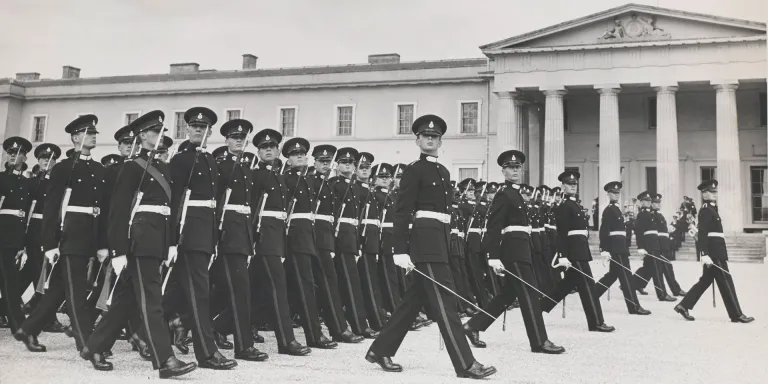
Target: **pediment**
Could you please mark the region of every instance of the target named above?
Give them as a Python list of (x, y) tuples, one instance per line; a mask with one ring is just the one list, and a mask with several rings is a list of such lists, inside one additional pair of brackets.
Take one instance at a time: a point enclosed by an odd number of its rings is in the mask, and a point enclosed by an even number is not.
[(700, 14), (642, 5), (630, 4), (601, 12), (486, 45), (480, 48), (485, 52), (512, 49), (574, 46), (652, 41), (727, 38), (766, 35), (766, 27), (765, 23)]

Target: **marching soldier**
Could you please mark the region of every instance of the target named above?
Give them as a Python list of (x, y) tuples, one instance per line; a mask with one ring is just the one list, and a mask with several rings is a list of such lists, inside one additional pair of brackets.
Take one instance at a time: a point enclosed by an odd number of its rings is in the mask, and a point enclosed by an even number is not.
[(658, 232), (658, 225), (656, 216), (651, 212), (651, 195), (646, 191), (638, 195), (637, 199), (641, 202), (641, 210), (637, 215), (635, 227), (635, 232), (637, 240), (638, 252), (644, 256), (643, 262), (643, 266), (636, 271), (633, 277), (633, 288), (642, 294), (647, 294), (643, 289), (650, 279), (652, 278), (654, 288), (659, 301), (676, 301), (676, 299), (667, 293), (664, 284), (660, 264), (660, 246)]
[(79, 352), (83, 349), (92, 331), (92, 315), (86, 305), (87, 291), (87, 269), (90, 257), (95, 252), (101, 262), (108, 256), (106, 229), (107, 208), (104, 204), (104, 166), (92, 159), (90, 154), (96, 143), (98, 118), (93, 115), (82, 115), (65, 127), (65, 132), (71, 136), (75, 151), (72, 156), (55, 165), (51, 173), (49, 190), (43, 213), (41, 236), (42, 247), (47, 261), (51, 266), (48, 279), (50, 288), (35, 309), (14, 335), (17, 340), (23, 342), (31, 352), (45, 352), (45, 347), (37, 342), (36, 337), (51, 318), (65, 299), (72, 330)]
[(170, 278), (179, 283), (181, 289), (167, 291), (163, 301), (165, 316), (178, 312), (184, 316), (187, 324), (193, 329), (193, 341), (195, 353), (199, 367), (218, 370), (226, 370), (236, 367), (237, 361), (226, 358), (219, 352), (214, 340), (209, 307), (210, 299), (209, 265), (214, 254), (217, 239), (216, 202), (218, 174), (217, 166), (212, 156), (205, 152), (205, 147), (213, 125), (217, 122), (217, 115), (206, 107), (193, 107), (185, 112), (184, 117), (187, 127), (188, 142), (183, 143), (184, 149), (171, 159), (170, 166), (173, 181), (172, 186), (171, 218), (174, 222), (175, 231), (171, 236), (171, 246), (169, 252), (169, 260), (176, 263)]
[(382, 307), (391, 314), (399, 304), (401, 300), (397, 279), (397, 269), (392, 258), (392, 220), (394, 216), (394, 206), (391, 196), (391, 185), (394, 172), (392, 165), (384, 162), (371, 167), (371, 173), (374, 178), (375, 186), (373, 192), (373, 197), (378, 208), (380, 226), (377, 230), (376, 241), (380, 243), (378, 263), (379, 280), (382, 293)]
[[(486, 308), (487, 312), (496, 317), (502, 314), (515, 299), (519, 299), (521, 310), (532, 351), (540, 353), (555, 354), (563, 353), (565, 349), (549, 341), (538, 300), (539, 293), (535, 276), (532, 266), (531, 229), (528, 214), (528, 209), (520, 193), (519, 183), (522, 179), (522, 165), (525, 161), (525, 154), (516, 150), (509, 150), (499, 155), (497, 162), (502, 168), (502, 172), (505, 178), (505, 186), (496, 196), (489, 208), (487, 232), (482, 246), (489, 255), (489, 265), (495, 272), (506, 276), (506, 281), (499, 295), (495, 296)], [(463, 326), (464, 332), (475, 347), (483, 348), (487, 345), (479, 339), (479, 331), (485, 331), (493, 323), (493, 319), (484, 313), (478, 313)]]
[(688, 313), (696, 304), (701, 296), (713, 282), (717, 282), (726, 310), (732, 322), (737, 323), (751, 323), (755, 318), (744, 315), (740, 306), (735, 290), (735, 286), (728, 267), (728, 257), (723, 230), (722, 222), (718, 212), (717, 201), (717, 193), (718, 181), (713, 179), (701, 183), (698, 187), (705, 202), (699, 211), (698, 222), (697, 246), (703, 268), (702, 276), (673, 310), (682, 315), (686, 320), (692, 321), (696, 319)]
[(324, 313), (325, 322), (333, 341), (347, 343), (359, 343), (365, 338), (354, 334), (349, 327), (343, 311), (341, 296), (339, 290), (339, 281), (333, 259), (335, 255), (334, 226), (334, 198), (329, 181), (332, 161), (336, 152), (337, 148), (331, 145), (319, 145), (314, 147), (312, 154), (314, 161), (314, 171), (310, 174), (313, 197), (311, 207), (314, 220), (315, 242), (318, 259), (313, 265), (314, 275), (318, 288), (317, 294), (320, 306)]
[(662, 195), (656, 194), (652, 202), (652, 209), (658, 229), (658, 237), (660, 248), (660, 257), (666, 262), (661, 262), (660, 267), (662, 273), (662, 277), (666, 280), (673, 295), (683, 297), (687, 294), (676, 280), (673, 266), (670, 261), (674, 259), (673, 254), (673, 246), (668, 226), (666, 220), (660, 210)]
[[(168, 136), (163, 136), (163, 140), (157, 150), (157, 158), (163, 162), (168, 163), (170, 154), (169, 151), (170, 147), (172, 146), (174, 142), (172, 138)], [(250, 164), (250, 162), (247, 163)]]
[[(454, 279), (454, 283), (456, 287), (456, 292), (462, 297), (470, 302), (474, 302), (474, 297), (471, 293), (467, 277), (466, 266), (466, 244), (463, 239), (465, 235), (463, 230), (467, 224), (460, 208), (459, 209), (460, 196), (455, 189), (455, 181), (451, 181), (453, 200), (450, 210), (451, 214), (450, 233), (450, 253), (449, 262)], [(467, 304), (463, 300), (457, 299), (457, 307), (461, 318), (474, 315), (478, 312), (472, 306)]]
[(557, 233), (557, 258), (552, 263), (553, 268), (566, 267), (564, 279), (559, 282), (551, 296), (552, 300), (545, 298), (541, 298), (541, 308), (548, 313), (573, 290), (577, 288), (587, 320), (589, 330), (599, 332), (613, 332), (615, 328), (604, 323), (601, 305), (595, 293), (595, 284), (589, 263), (592, 259), (589, 248), (588, 239), (588, 218), (583, 215), (581, 207), (577, 202), (576, 196), (580, 174), (574, 171), (565, 171), (559, 175), (558, 179), (562, 182), (562, 188), (567, 196), (555, 210)]
[(15, 136), (7, 139), (3, 142), (3, 150), (7, 153), (9, 168), (0, 175), (0, 227), (2, 231), (0, 235), (0, 278), (2, 282), (0, 288), (6, 307), (11, 333), (17, 332), (24, 320), (24, 316), (21, 310), (22, 304), (21, 296), (23, 292), (21, 284), (20, 271), (27, 262), (27, 255), (25, 250), (26, 214), (32, 199), (32, 183), (22, 174), (26, 159), (26, 155), (32, 148), (32, 144), (26, 139)]
[[(452, 201), (449, 171), (437, 161), (438, 150), (441, 145), (441, 138), (447, 128), (444, 119), (434, 115), (425, 115), (415, 120), (412, 127), (421, 151), (420, 159), (410, 164), (403, 175), (400, 195), (397, 202), (394, 226), (394, 262), (402, 268), (418, 271), (413, 282), (403, 296), (403, 301), (383, 328), (380, 337), (373, 342), (365, 357), (369, 362), (379, 364), (385, 371), (400, 372), (403, 368), (391, 360), (399, 348), (419, 310), (424, 306), (440, 325), (441, 334), (458, 377), (480, 379), (494, 374), (497, 370), (491, 366), (486, 367), (476, 361), (464, 335), (456, 306), (456, 298), (446, 288), (453, 290), (454, 284), (448, 260), (449, 256), (450, 216), (448, 212)], [(408, 226), (413, 214), (413, 228), (409, 231)]]
[(617, 203), (619, 199), (623, 183), (616, 181), (605, 184), (604, 189), (608, 195), (610, 202), (603, 212), (600, 222), (600, 254), (610, 263), (609, 272), (600, 279), (596, 291), (599, 299), (616, 280), (620, 280), (620, 287), (624, 296), (629, 314), (650, 315), (651, 312), (641, 307), (635, 291), (631, 288), (630, 275), (629, 250), (626, 244), (625, 238), (624, 217)]
[(479, 202), (474, 198), (478, 182), (471, 178), (463, 179), (459, 184), (459, 189), (464, 197), (463, 201), (459, 204), (459, 208), (466, 223), (463, 229), (464, 237), (466, 245), (465, 252), (466, 269), (469, 283), (475, 298), (475, 302), (481, 307), (485, 307), (490, 299), (483, 283), (484, 269), (479, 265), (480, 255), (482, 251), (480, 240), (481, 228), (481, 221), (477, 212)]
[(162, 111), (154, 111), (141, 116), (129, 126), (140, 139), (141, 149), (135, 159), (126, 161), (123, 165), (120, 177), (115, 180), (108, 225), (109, 242), (112, 253), (111, 263), (119, 281), (110, 310), (104, 315), (81, 352), (82, 357), (90, 360), (96, 370), (112, 370), (113, 365), (103, 360), (97, 351), (105, 351), (114, 340), (114, 335), (125, 325), (125, 319), (138, 311), (150, 350), (154, 370), (158, 368), (160, 378), (179, 376), (190, 372), (196, 368), (196, 363), (185, 363), (175, 358), (170, 343), (170, 337), (162, 316), (162, 303), (160, 266), (168, 251), (175, 223), (169, 219), (171, 212), (171, 178), (168, 166), (153, 159), (155, 144), (161, 137), (164, 116)]
[(283, 264), (285, 257), (285, 228), (287, 216), (286, 209), (287, 192), (283, 177), (278, 174), (277, 162), (279, 154), (278, 146), (282, 140), (282, 135), (271, 129), (263, 129), (254, 136), (253, 143), (258, 149), (259, 162), (254, 172), (254, 186), (252, 196), (254, 210), (256, 249), (251, 268), (251, 280), (257, 282), (267, 298), (266, 303), (259, 302), (252, 310), (252, 318), (268, 309), (259, 307), (266, 304), (270, 305), (272, 317), (270, 321), (274, 329), (278, 345), (278, 353), (296, 356), (303, 356), (311, 353), (311, 349), (298, 343), (295, 338), (287, 293), (286, 275)]

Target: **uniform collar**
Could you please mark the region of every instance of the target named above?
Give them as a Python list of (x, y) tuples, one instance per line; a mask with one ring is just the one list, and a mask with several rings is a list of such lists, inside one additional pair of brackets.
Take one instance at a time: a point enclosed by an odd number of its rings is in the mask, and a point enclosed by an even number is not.
[(17, 175), (22, 175), (23, 171), (18, 170), (14, 169), (12, 169), (11, 172), (12, 174)]
[(424, 160), (432, 162), (437, 162), (437, 157), (435, 156), (429, 155), (422, 153), (420, 156), (420, 160)]
[(92, 159), (92, 156), (88, 155), (85, 155), (81, 153), (79, 156), (79, 159), (82, 160), (87, 161)]
[(376, 187), (377, 190), (384, 193), (388, 193), (390, 191), (387, 188), (383, 187)]

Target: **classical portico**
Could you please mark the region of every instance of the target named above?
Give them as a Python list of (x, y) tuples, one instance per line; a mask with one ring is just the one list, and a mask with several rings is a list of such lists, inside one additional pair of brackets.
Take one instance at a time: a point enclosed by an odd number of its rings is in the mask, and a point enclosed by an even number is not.
[[(626, 183), (622, 200), (628, 201), (642, 190), (654, 189), (663, 195), (662, 211), (669, 220), (678, 208), (684, 194), (698, 201), (696, 167), (687, 165), (690, 160), (702, 169), (716, 165), (716, 177), (720, 183), (720, 212), (727, 232), (741, 232), (748, 224), (745, 202), (749, 183), (741, 175), (750, 171), (745, 160), (765, 163), (766, 127), (751, 115), (766, 89), (766, 24), (631, 4), (483, 46), (482, 51), (490, 58), (493, 77), (491, 88), (496, 97), (491, 106), (491, 119), (495, 115), (498, 139), (495, 153), (511, 148), (529, 148), (528, 178), (530, 183), (556, 185), (558, 175), (567, 167), (578, 167), (582, 175), (580, 192), (584, 207), (589, 208), (591, 198), (599, 197), (601, 211), (609, 202), (601, 187), (613, 179)], [(740, 110), (744, 104), (751, 109), (742, 115)], [(751, 145), (751, 154), (744, 150)]]

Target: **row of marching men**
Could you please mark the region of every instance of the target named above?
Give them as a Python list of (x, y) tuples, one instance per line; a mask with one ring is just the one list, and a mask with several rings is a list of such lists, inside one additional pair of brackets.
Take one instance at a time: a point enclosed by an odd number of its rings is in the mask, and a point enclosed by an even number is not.
[[(373, 154), (324, 144), (312, 148), (307, 140), (295, 137), (283, 143), (281, 133), (266, 128), (254, 134), (252, 123), (241, 119), (228, 121), (219, 128), (227, 144), (209, 154), (205, 145), (218, 118), (211, 109), (197, 107), (185, 112), (188, 139), (169, 152), (174, 142), (164, 134), (162, 111), (149, 112), (115, 133), (119, 154), (105, 156), (100, 164), (89, 154), (96, 145), (98, 117), (83, 115), (65, 127), (74, 147), (62, 161), (59, 146), (41, 143), (33, 152), (39, 163), (32, 177), (22, 174), (33, 145), (20, 136), (7, 139), (3, 146), (9, 156), (2, 182), (2, 273), (4, 307), (13, 336), (33, 352), (47, 351), (37, 338), (43, 330), (64, 331), (75, 340), (79, 354), (98, 370), (114, 369), (107, 359), (123, 328), (143, 359), (150, 360), (163, 378), (182, 375), (196, 368), (233, 369), (239, 360), (262, 361), (269, 357), (253, 345), (264, 340), (257, 327), (267, 322), (275, 334), (279, 353), (297, 356), (309, 355), (311, 348), (332, 349), (339, 343), (355, 343), (374, 338), (398, 303), (408, 280), (392, 261), (392, 217), (397, 196), (397, 181), (407, 165), (375, 164)], [(197, 363), (185, 363), (175, 358), (171, 345), (187, 355), (190, 329)], [(58, 308), (65, 307), (71, 326), (64, 328), (55, 319)], [(304, 331), (306, 344), (299, 343), (294, 334), (294, 313)], [(32, 282), (38, 294), (24, 305), (21, 295)], [(420, 315), (413, 318), (412, 330), (432, 323)], [(225, 358), (218, 349), (234, 349), (234, 359)], [(322, 332), (321, 315), (331, 337)], [(316, 164), (310, 168), (307, 163), (311, 152)], [(252, 143), (258, 156), (245, 150)], [(287, 159), (281, 168), (280, 154)]]

